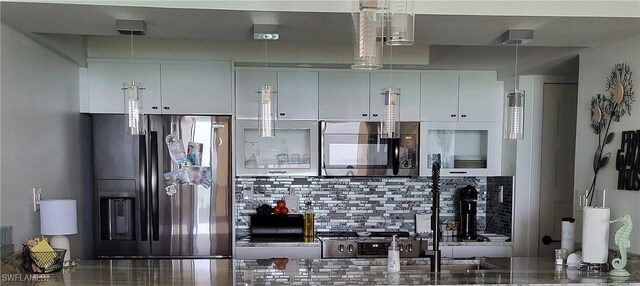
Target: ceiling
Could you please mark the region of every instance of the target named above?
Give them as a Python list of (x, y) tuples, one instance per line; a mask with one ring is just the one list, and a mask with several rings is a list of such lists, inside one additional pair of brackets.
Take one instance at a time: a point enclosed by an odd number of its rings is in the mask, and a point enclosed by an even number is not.
[[(161, 38), (229, 41), (252, 41), (252, 27), (254, 23), (265, 24), (279, 24), (280, 44), (304, 42), (322, 44), (351, 42), (351, 14), (345, 13), (278, 12), (163, 8), (21, 3), (1, 2), (1, 18), (3, 22), (24, 33), (60, 34), (90, 36), (116, 36), (115, 19), (143, 19), (147, 25), (147, 37)], [(439, 69), (484, 68), (508, 69), (509, 59), (513, 57), (513, 48), (502, 46), (499, 39), (500, 35), (508, 29), (534, 29), (534, 40), (521, 49), (522, 70), (531, 73), (562, 74), (577, 74), (577, 54), (583, 48), (600, 46), (640, 34), (640, 18), (532, 17), (510, 16), (416, 15), (415, 43), (429, 45), (429, 68)]]

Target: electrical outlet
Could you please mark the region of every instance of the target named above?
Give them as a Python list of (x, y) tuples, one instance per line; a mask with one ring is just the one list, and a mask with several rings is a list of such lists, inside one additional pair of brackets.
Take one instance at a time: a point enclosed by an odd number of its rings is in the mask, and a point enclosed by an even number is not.
[(252, 185), (248, 185), (243, 188), (243, 199), (246, 200), (254, 200), (254, 186)]
[(574, 190), (573, 210), (574, 208), (575, 212), (577, 212), (581, 213), (583, 208), (586, 204), (585, 203), (586, 198), (585, 198), (587, 190)]
[(41, 187), (35, 187), (31, 190), (33, 190), (33, 204), (34, 212), (36, 212), (40, 210), (40, 204), (41, 196), (43, 188)]

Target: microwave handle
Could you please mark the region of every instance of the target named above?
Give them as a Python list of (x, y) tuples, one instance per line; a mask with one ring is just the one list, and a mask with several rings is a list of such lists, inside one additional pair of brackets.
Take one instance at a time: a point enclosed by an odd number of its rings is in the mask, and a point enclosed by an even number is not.
[(392, 165), (393, 175), (398, 175), (399, 171), (400, 161), (400, 140), (399, 138), (397, 139), (390, 139), (389, 144), (392, 154)]

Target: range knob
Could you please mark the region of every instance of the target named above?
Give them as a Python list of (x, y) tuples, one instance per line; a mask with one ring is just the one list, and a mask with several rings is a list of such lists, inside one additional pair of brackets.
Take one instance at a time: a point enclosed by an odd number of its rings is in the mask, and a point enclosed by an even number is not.
[(404, 245), (400, 244), (399, 247), (399, 251), (402, 252), (404, 251)]
[(343, 246), (342, 244), (338, 246), (338, 251), (340, 252), (344, 252), (345, 248), (344, 245)]
[(347, 249), (349, 253), (351, 253), (355, 250), (354, 249), (353, 245), (349, 244), (351, 245), (348, 245)]
[(407, 247), (407, 252), (412, 252), (412, 248), (413, 248), (411, 244), (408, 244)]

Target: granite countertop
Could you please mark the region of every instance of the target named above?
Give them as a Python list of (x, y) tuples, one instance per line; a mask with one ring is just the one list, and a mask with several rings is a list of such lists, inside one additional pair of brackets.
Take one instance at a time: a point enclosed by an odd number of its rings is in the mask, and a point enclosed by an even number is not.
[(25, 274), (14, 274), (3, 267), (2, 285), (35, 285), (39, 283), (69, 285), (244, 285), (398, 285), (441, 284), (445, 285), (468, 284), (556, 284), (587, 283), (598, 284), (619, 282), (625, 284), (640, 283), (640, 260), (630, 261), (627, 269), (632, 273), (631, 277), (616, 280), (604, 273), (587, 273), (566, 267), (556, 268), (551, 258), (518, 258), (487, 258), (479, 260), (444, 260), (442, 273), (428, 273), (428, 259), (401, 259), (402, 264), (400, 273), (387, 273), (386, 268), (386, 259), (358, 259), (236, 260), (222, 259), (218, 260), (198, 259), (168, 260), (85, 260), (77, 267), (43, 276), (33, 276)]

